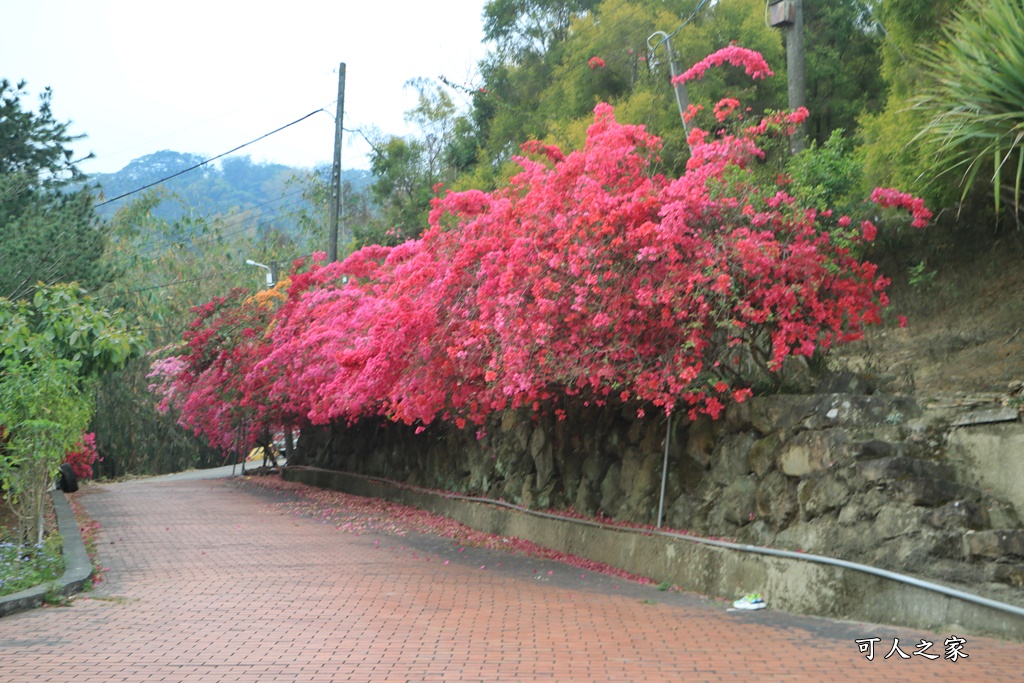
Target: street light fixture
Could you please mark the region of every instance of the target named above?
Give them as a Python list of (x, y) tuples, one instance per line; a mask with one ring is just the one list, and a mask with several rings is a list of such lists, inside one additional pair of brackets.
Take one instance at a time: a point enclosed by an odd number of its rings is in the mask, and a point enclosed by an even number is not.
[(272, 288), (274, 285), (274, 276), (273, 271), (271, 267), (261, 263), (256, 262), (250, 259), (246, 259), (246, 264), (259, 267), (264, 269), (267, 271), (266, 276), (266, 280), (267, 288)]

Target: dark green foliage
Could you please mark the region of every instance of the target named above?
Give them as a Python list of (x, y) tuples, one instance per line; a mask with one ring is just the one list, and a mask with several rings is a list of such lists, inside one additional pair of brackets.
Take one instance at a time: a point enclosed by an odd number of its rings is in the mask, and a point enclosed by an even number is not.
[(24, 82), (14, 85), (6, 79), (0, 81), (0, 255), (0, 297), (20, 298), (28, 295), (39, 281), (46, 283), (77, 281), (88, 289), (97, 288), (108, 276), (98, 264), (105, 242), (105, 233), (93, 210), (91, 191), (87, 188), (69, 191), (67, 184), (82, 177), (72, 161), (73, 153), (69, 146), (76, 138), (67, 133), (68, 124), (55, 120), (50, 106), (51, 94), (47, 88), (40, 97), (38, 111), (24, 109), (21, 101), (27, 95)]
[(29, 183), (30, 187), (52, 187), (62, 185), (81, 176), (72, 162), (73, 151), (67, 146), (79, 138), (67, 134), (68, 124), (55, 120), (51, 107), (52, 93), (49, 87), (39, 96), (39, 111), (25, 110), (22, 106), (21, 99), (27, 96), (26, 81), (15, 84), (6, 79), (0, 79), (0, 175), (22, 175)]
[(483, 13), (485, 39), (494, 43), (501, 58), (519, 62), (530, 54), (538, 55), (543, 54), (555, 43), (565, 38), (572, 19), (589, 11), (598, 4), (598, 0), (488, 0)]
[(213, 449), (176, 423), (176, 416), (170, 413), (160, 414), (155, 410), (153, 397), (146, 388), (152, 380), (147, 379), (151, 358), (141, 358), (133, 361), (122, 370), (104, 374), (96, 388), (96, 412), (90, 428), (96, 435), (96, 445), (104, 460), (93, 465), (95, 477), (117, 477), (127, 475), (158, 475), (194, 468), (204, 468), (224, 464), (224, 455), (220, 450)]
[(0, 296), (17, 299), (29, 295), (37, 283), (75, 282), (92, 291), (110, 278), (99, 261), (106, 243), (105, 230), (94, 214), (92, 193), (85, 189), (70, 194), (39, 188), (31, 188), (22, 175), (0, 177)]
[(835, 129), (854, 130), (858, 117), (867, 112), (878, 112), (885, 102), (886, 86), (881, 74), (881, 49), (883, 34), (873, 17), (870, 0), (843, 0), (839, 2), (804, 2), (804, 10), (807, 99), (810, 116), (807, 122), (809, 138), (823, 144)]
[(813, 140), (810, 146), (790, 160), (787, 169), (793, 181), (788, 190), (803, 203), (822, 211), (831, 209), (837, 213), (850, 213), (854, 199), (861, 196), (860, 189), (864, 171), (853, 154), (852, 145), (843, 135), (843, 130), (834, 130), (825, 143), (820, 146)]

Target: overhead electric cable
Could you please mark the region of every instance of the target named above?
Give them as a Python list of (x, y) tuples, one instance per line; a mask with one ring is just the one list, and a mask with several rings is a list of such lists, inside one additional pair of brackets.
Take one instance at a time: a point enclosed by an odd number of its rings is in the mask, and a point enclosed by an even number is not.
[(676, 35), (682, 28), (692, 21), (707, 2), (709, 0), (701, 0), (701, 1), (688, 18), (685, 20), (668, 35), (668, 39)]
[[(221, 229), (232, 228), (246, 223), (250, 224), (239, 230), (222, 233), (218, 235), (214, 234), (208, 236), (223, 239), (253, 227), (252, 223), (260, 222), (256, 227), (270, 224), (271, 219), (287, 215), (286, 210), (304, 203), (304, 198), (300, 197), (290, 202), (280, 204), (271, 211), (252, 216), (231, 216), (223, 220), (222, 224), (215, 226)], [(138, 245), (138, 255), (143, 256), (173, 245), (180, 246), (194, 243), (195, 234), (181, 241), (175, 241), (162, 237), (154, 238)], [(283, 195), (276, 199), (246, 208), (242, 211), (248, 211), (301, 194), (305, 191), (301, 189)]]
[(225, 152), (205, 160), (199, 163), (141, 187), (95, 205), (96, 209), (155, 186), (168, 180), (184, 174), (208, 164), (218, 159), (228, 155), (284, 130), (311, 117), (316, 114), (325, 111), (324, 109), (318, 109), (294, 121), (262, 135), (255, 139), (245, 143)]

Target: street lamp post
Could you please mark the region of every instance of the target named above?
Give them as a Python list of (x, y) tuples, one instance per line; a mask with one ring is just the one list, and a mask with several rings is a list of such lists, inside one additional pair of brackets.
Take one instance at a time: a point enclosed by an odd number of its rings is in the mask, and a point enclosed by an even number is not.
[(274, 273), (271, 267), (261, 263), (256, 262), (250, 259), (246, 259), (246, 264), (262, 268), (266, 270), (266, 280), (267, 288), (271, 288), (274, 287)]

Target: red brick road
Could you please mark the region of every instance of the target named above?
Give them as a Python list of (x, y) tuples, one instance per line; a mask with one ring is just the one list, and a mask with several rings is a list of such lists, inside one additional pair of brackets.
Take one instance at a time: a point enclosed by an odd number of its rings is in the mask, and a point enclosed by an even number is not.
[[(107, 580), (68, 607), (41, 609), (0, 619), (0, 682), (228, 681), (794, 681), (1022, 681), (1024, 645), (966, 636), (965, 659), (945, 660), (943, 642), (949, 635), (792, 616), (774, 612), (727, 612), (723, 603), (631, 584), (564, 565), (472, 548), (461, 551), (449, 541), (427, 536), (357, 535), (277, 506), (271, 496), (228, 480), (148, 481), (88, 487), (79, 500), (102, 528), (98, 545)], [(874, 661), (867, 661), (853, 641), (877, 636)], [(932, 642), (936, 661), (913, 655), (922, 637)], [(896, 637), (909, 660), (886, 656)]]

